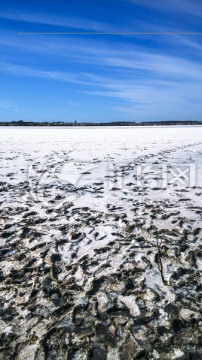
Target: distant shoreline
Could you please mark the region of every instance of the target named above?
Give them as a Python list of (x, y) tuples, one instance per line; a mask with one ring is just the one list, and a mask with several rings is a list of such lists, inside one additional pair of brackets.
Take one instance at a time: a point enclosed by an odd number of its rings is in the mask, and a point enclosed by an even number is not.
[(67, 122), (30, 122), (19, 120), (21, 121), (4, 122), (0, 122), (0, 126), (18, 126), (35, 127), (39, 126), (44, 127), (79, 127), (106, 126), (104, 127), (113, 126), (137, 126), (135, 127), (142, 126), (168, 126), (189, 125), (202, 125), (202, 121), (167, 121), (145, 122), (119, 122), (97, 123), (93, 123), (85, 122), (87, 123)]

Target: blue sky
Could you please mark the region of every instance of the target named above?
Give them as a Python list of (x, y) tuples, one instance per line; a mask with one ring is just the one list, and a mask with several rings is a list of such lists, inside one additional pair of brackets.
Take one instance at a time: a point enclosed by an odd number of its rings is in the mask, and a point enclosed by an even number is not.
[[(52, 0), (46, 1), (0, 0), (0, 121), (19, 120), (44, 121), (130, 121), (189, 120), (202, 120), (202, 35), (71, 35), (54, 35), (53, 32), (134, 32), (202, 32), (202, 0), (158, 0), (154, 1), (146, 0), (76, 0)], [(51, 32), (51, 35), (23, 35), (18, 32)]]

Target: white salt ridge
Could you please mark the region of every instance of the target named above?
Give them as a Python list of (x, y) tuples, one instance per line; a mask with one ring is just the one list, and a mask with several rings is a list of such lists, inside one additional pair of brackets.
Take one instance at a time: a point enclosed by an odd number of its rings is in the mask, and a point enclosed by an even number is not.
[(131, 316), (135, 316), (133, 317), (140, 315), (140, 311), (138, 305), (136, 303), (136, 297), (132, 295), (126, 296), (121, 296), (121, 294), (118, 298), (121, 302), (125, 304), (127, 308), (129, 308)]

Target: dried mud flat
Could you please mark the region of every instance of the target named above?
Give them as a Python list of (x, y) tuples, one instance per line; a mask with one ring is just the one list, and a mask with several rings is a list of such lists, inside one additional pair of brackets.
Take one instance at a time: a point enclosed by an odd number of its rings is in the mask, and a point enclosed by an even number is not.
[[(97, 130), (67, 130), (66, 139), (62, 138), (63, 129), (59, 129), (46, 139), (47, 132), (39, 136), (44, 130), (36, 130), (30, 139), (30, 129), (23, 129), (16, 135), (8, 128), (0, 137), (1, 143), (0, 222), (1, 226), (0, 241), (0, 278), (1, 282), (0, 301), (0, 359), (35, 360), (87, 360), (178, 359), (197, 360), (202, 359), (201, 334), (201, 250), (202, 188), (201, 184), (202, 154), (202, 127), (180, 129), (180, 135), (176, 138), (176, 129), (169, 129), (166, 135), (164, 129), (158, 129), (158, 140), (155, 136), (155, 129), (144, 129), (144, 140), (138, 141), (140, 133), (130, 135), (131, 129)], [(63, 181), (68, 177), (77, 176), (77, 182)], [(106, 173), (106, 164), (110, 163), (115, 170)], [(162, 180), (167, 175), (167, 183)], [(92, 140), (86, 141), (87, 136)]]

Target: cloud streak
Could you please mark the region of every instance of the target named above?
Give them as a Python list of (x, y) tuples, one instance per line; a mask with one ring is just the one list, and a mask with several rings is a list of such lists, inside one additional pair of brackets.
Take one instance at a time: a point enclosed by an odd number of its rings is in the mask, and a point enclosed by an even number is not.
[[(173, 111), (179, 117), (188, 115), (192, 113), (202, 111), (202, 46), (200, 38), (178, 36), (158, 38), (148, 37), (120, 37), (112, 40), (108, 37), (103, 38), (75, 37), (50, 37), (18, 36), (10, 31), (6, 31), (4, 36), (0, 34), (0, 41), (2, 52), (2, 59), (0, 63), (0, 72), (4, 75), (12, 75), (12, 80), (16, 76), (26, 80), (28, 78), (38, 79), (39, 89), (42, 80), (47, 81), (54, 86), (57, 81), (62, 89), (70, 89), (71, 101), (75, 100), (78, 104), (86, 106), (86, 98), (93, 107), (95, 102), (104, 101), (110, 106), (113, 111), (124, 113), (131, 116), (134, 114), (143, 118), (146, 110), (149, 116), (160, 116), (165, 113), (171, 117)], [(59, 18), (55, 16), (35, 14), (25, 14), (0, 12), (0, 18), (11, 20), (39, 24), (97, 31), (107, 31), (114, 26), (97, 21), (69, 17)], [(166, 9), (170, 10), (175, 1), (167, 2), (158, 0), (153, 4), (143, 0), (141, 6), (155, 8), (158, 12)], [(181, 12), (194, 14), (199, 5), (195, 2)], [(179, 14), (181, 5), (186, 5), (187, 0), (179, 0), (175, 8)], [(150, 25), (157, 31), (162, 31), (162, 23)], [(145, 27), (149, 27), (148, 16), (142, 23)], [(139, 1), (133, 0), (134, 4), (140, 5)]]
[(63, 17), (59, 17), (50, 15), (50, 14), (45, 16), (40, 14), (36, 14), (12, 12), (0, 12), (0, 18), (10, 20), (21, 22), (39, 24), (64, 28), (68, 29), (72, 28), (84, 30), (103, 31), (113, 31), (115, 27), (113, 27), (108, 24), (88, 19), (72, 17), (67, 16)]
[(163, 12), (168, 11), (172, 13), (184, 14), (198, 17), (202, 17), (202, 11), (201, 1), (191, 0), (193, 1), (185, 0), (171, 0), (167, 1), (161, 0), (156, 0), (152, 2), (147, 0), (141, 0), (141, 2), (138, 0), (128, 0), (135, 5), (142, 6), (152, 9), (158, 12)]
[(4, 73), (8, 73), (13, 75), (22, 76), (26, 76), (39, 78), (43, 78), (51, 80), (61, 81), (64, 82), (81, 84), (83, 82), (79, 81), (79, 76), (73, 74), (69, 72), (64, 72), (52, 70), (48, 70), (38, 69), (32, 67), (14, 64), (10, 63), (0, 62), (0, 71)]

